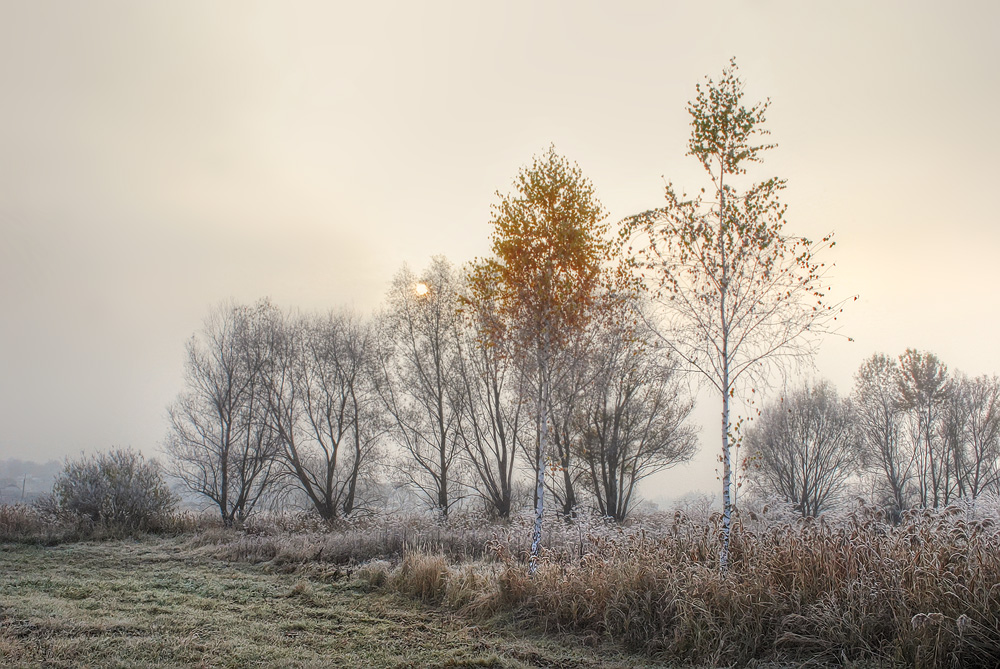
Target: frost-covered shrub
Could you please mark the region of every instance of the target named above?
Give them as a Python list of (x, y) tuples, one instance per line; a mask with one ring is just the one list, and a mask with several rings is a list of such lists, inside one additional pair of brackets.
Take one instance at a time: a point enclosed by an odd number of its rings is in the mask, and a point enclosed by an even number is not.
[(89, 518), (95, 522), (99, 522), (130, 530), (154, 530), (162, 526), (175, 505), (175, 499), (161, 475), (160, 467), (154, 460), (146, 461), (141, 454), (130, 449), (114, 449), (109, 452), (66, 462), (53, 487), (53, 494), (60, 508)]

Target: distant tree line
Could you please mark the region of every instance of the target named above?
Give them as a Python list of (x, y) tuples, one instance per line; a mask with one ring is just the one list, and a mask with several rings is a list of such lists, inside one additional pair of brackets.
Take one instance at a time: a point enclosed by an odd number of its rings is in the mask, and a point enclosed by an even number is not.
[(909, 348), (895, 359), (881, 353), (869, 357), (856, 373), (854, 389), (850, 397), (840, 398), (830, 383), (823, 381), (793, 390), (785, 397), (764, 409), (757, 423), (746, 433), (746, 476), (759, 492), (777, 496), (793, 504), (803, 515), (816, 516), (852, 495), (866, 496), (885, 508), (890, 518), (897, 520), (906, 509), (946, 506), (962, 499), (978, 497), (985, 493), (1000, 494), (1000, 380), (995, 376), (968, 377), (960, 373), (950, 374), (946, 365), (934, 354)]
[[(486, 340), (481, 325), (486, 316), (460, 304), (466, 289), (462, 274), (441, 257), (437, 259), (419, 276), (405, 268), (397, 274), (382, 312), (368, 320), (345, 310), (321, 315), (285, 312), (265, 300), (251, 306), (226, 303), (213, 311), (202, 330), (188, 343), (184, 390), (169, 409), (170, 430), (165, 443), (170, 471), (187, 489), (210, 500), (227, 524), (239, 524), (262, 504), (293, 494), (326, 520), (381, 507), (392, 485), (406, 485), (425, 506), (445, 516), (458, 505), (477, 504), (499, 518), (531, 503), (529, 481), (535, 479), (537, 431), (531, 385), (520, 362)], [(666, 352), (636, 332), (625, 335), (620, 324), (594, 323), (566, 355), (566, 381), (547, 401), (558, 448), (541, 462), (545, 484), (566, 516), (585, 506), (622, 521), (637, 502), (636, 485), (647, 476), (691, 457), (695, 449), (694, 431), (685, 423), (693, 403), (682, 391), (680, 375)]]

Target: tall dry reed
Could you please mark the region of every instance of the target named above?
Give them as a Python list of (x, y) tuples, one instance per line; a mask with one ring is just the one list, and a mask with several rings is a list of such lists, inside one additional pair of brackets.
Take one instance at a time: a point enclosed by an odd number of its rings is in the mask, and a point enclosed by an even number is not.
[[(458, 601), (468, 614), (508, 615), (553, 632), (568, 632), (614, 641), (667, 662), (738, 666), (754, 661), (884, 664), (926, 667), (1000, 667), (1000, 533), (995, 520), (955, 507), (936, 512), (910, 512), (899, 526), (886, 525), (878, 510), (861, 505), (838, 521), (771, 522), (743, 517), (733, 533), (731, 568), (725, 575), (717, 568), (717, 520), (695, 521), (678, 512), (669, 523), (655, 527), (606, 528), (585, 538), (586, 551), (581, 558), (562, 551), (548, 551), (535, 576), (528, 576), (521, 556), (499, 537), (491, 542), (495, 563), (479, 562), (478, 578), (469, 579), (470, 564), (441, 567), (441, 556), (413, 556), (407, 573), (423, 573), (413, 560), (434, 560), (433, 571), (442, 574), (435, 588), (435, 601)], [(406, 574), (399, 570), (393, 582), (407, 592)]]

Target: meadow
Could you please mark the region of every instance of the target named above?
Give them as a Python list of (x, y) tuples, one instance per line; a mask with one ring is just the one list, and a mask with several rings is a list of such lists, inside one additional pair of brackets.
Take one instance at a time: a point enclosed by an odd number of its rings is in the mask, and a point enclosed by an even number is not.
[(779, 507), (742, 511), (734, 528), (730, 571), (718, 571), (718, 519), (708, 511), (691, 509), (644, 515), (623, 526), (585, 515), (569, 523), (553, 518), (547, 523), (543, 559), (535, 576), (527, 575), (528, 516), (501, 523), (463, 514), (444, 523), (419, 515), (364, 519), (333, 526), (306, 516), (260, 517), (240, 529), (225, 529), (208, 517), (177, 513), (153, 534), (126, 534), (76, 518), (52, 517), (33, 507), (0, 508), (0, 664), (18, 666), (489, 666), (504, 667), (723, 666), (992, 667), (1000, 664), (1000, 533), (996, 504), (982, 502), (932, 511), (909, 511), (898, 525), (887, 524), (879, 510), (859, 503), (836, 516), (798, 520)]

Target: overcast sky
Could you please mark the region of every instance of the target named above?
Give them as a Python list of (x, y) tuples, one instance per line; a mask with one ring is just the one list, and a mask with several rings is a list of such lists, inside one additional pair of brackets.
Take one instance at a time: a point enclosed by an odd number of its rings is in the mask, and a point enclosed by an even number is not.
[[(877, 351), (897, 355), (909, 346), (935, 351), (950, 367), (974, 374), (1000, 372), (996, 283), (1000, 230), (995, 200), (1000, 150), (999, 4), (992, 2), (434, 2), (365, 3), (301, 2), (0, 2), (0, 456), (42, 460), (124, 445), (156, 455), (166, 430), (165, 408), (181, 389), (184, 346), (213, 305), (230, 298), (248, 302), (269, 295), (278, 305), (321, 310), (347, 305), (368, 313), (379, 306), (392, 276), (405, 262), (418, 271), (437, 253), (459, 264), (488, 253), (490, 206), (523, 166), (552, 143), (590, 178), (613, 221), (662, 204), (664, 178), (690, 190), (705, 184), (695, 160), (684, 156), (689, 130), (686, 104), (705, 75), (716, 77), (735, 55), (750, 99), (772, 99), (767, 125), (779, 147), (767, 154), (756, 176), (787, 178), (788, 232), (814, 237), (835, 231), (833, 299), (860, 296), (843, 318), (844, 337), (825, 341), (812, 374), (830, 378), (845, 395), (862, 360)], [(693, 463), (646, 485), (646, 495), (672, 497), (694, 489), (715, 490), (716, 402), (698, 409), (704, 451)]]

